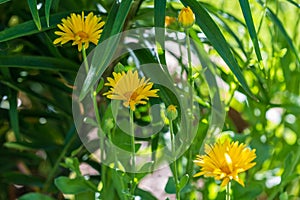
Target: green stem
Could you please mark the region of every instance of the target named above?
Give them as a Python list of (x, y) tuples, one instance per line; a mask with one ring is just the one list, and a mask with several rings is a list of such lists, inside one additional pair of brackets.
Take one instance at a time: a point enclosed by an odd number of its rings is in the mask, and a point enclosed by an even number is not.
[[(97, 132), (100, 139), (100, 146), (101, 157), (100, 159), (102, 163), (104, 160), (104, 138), (102, 133), (100, 132), (101, 128), (101, 121), (98, 107), (97, 100), (97, 92), (93, 90), (93, 88), (90, 89), (94, 109), (96, 121), (98, 126), (98, 132)], [(88, 74), (89, 68), (88, 59), (87, 61), (86, 50), (84, 46), (82, 48), (82, 52), (83, 60), (86, 72), (86, 74)], [(105, 178), (106, 172), (106, 170), (105, 165), (101, 165), (101, 180), (103, 184), (103, 188), (104, 188), (106, 181), (106, 176)]]
[(178, 177), (177, 164), (176, 160), (177, 160), (175, 152), (175, 144), (174, 135), (173, 124), (173, 120), (170, 120), (170, 129), (171, 143), (171, 147), (172, 155), (175, 159), (174, 160), (174, 179), (176, 187), (176, 199), (179, 200), (180, 200), (179, 182)]
[(226, 187), (226, 200), (230, 200), (230, 193), (231, 183), (230, 180)]
[(82, 51), (83, 60), (86, 72), (88, 75), (89, 67), (88, 62), (86, 54), (86, 50), (83, 44)]
[[(194, 86), (193, 73), (191, 57), (191, 49), (189, 33), (189, 29), (185, 29), (186, 33), (187, 55), (188, 53), (188, 80), (190, 85), (189, 90), (190, 97), (191, 101), (191, 115), (188, 132), (190, 132), (192, 131), (193, 119), (193, 94)], [(191, 146), (188, 151), (188, 160), (186, 169), (186, 173), (190, 176), (188, 177), (192, 177), (193, 161), (192, 163), (193, 151), (193, 147)]]
[(133, 112), (130, 108), (130, 124), (131, 138), (132, 154), (131, 158), (132, 156), (132, 170), (133, 168), (132, 176), (131, 191), (130, 189), (131, 193), (131, 194), (134, 200), (135, 183), (135, 142), (134, 125), (134, 119)]
[[(188, 62), (188, 79), (191, 84), (193, 82), (192, 71), (191, 56), (190, 40), (189, 33), (189, 29), (186, 29), (186, 40), (187, 46)], [(191, 85), (192, 87), (194, 86), (192, 85)]]

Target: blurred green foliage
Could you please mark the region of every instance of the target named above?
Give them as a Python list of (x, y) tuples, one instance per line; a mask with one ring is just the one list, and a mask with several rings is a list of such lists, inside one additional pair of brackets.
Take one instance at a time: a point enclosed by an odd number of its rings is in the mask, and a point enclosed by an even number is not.
[[(196, 41), (201, 41), (209, 57), (216, 67), (217, 80), (223, 85), (220, 92), (227, 114), (222, 132), (239, 141), (248, 143), (257, 153), (256, 166), (243, 175), (246, 187), (232, 183), (232, 199), (250, 200), (255, 199), (297, 199), (300, 195), (300, 134), (300, 62), (299, 57), (300, 3), (293, 0), (274, 0), (204, 1), (184, 0), (180, 1), (126, 0), (119, 1), (107, 0), (47, 0), (43, 1), (31, 0), (1, 0), (0, 5), (0, 175), (0, 199), (17, 199), (24, 200), (55, 199), (128, 199), (126, 190), (131, 175), (97, 163), (85, 148), (77, 135), (72, 114), (72, 87), (78, 70), (82, 62), (82, 57), (77, 48), (67, 44), (63, 46), (54, 46), (56, 25), (65, 17), (74, 12), (79, 13), (92, 11), (102, 17), (106, 23), (100, 42), (124, 30), (141, 27), (163, 27), (165, 16), (176, 17), (183, 5), (189, 5), (196, 15), (196, 24), (191, 32), (191, 37)], [(225, 199), (225, 192), (216, 181), (210, 178), (191, 178), (185, 187), (186, 178), (183, 179), (182, 199)], [(202, 111), (196, 138), (191, 151), (193, 158), (202, 151), (201, 146), (207, 131), (210, 118), (210, 99), (205, 82), (199, 80), (195, 79), (198, 102)], [(153, 191), (145, 191), (138, 186), (134, 194), (144, 199), (162, 199)], [(148, 123), (147, 108), (142, 107), (135, 113), (138, 123)], [(178, 159), (180, 177), (185, 177), (187, 154)], [(174, 183), (172, 178), (166, 177), (165, 193), (174, 193)], [(141, 61), (157, 60), (154, 55), (136, 52), (136, 56)], [(79, 169), (84, 163), (97, 172), (87, 177)], [(153, 151), (160, 147), (164, 137), (151, 138)], [(121, 143), (129, 139), (116, 128), (117, 138), (112, 142)], [(176, 21), (168, 27), (182, 32)], [(108, 101), (100, 101), (100, 110), (107, 107)], [(136, 176), (139, 181), (150, 174), (143, 173)], [(106, 113), (102, 123), (106, 123), (111, 114)], [(124, 58), (117, 66), (121, 63), (125, 66), (131, 65)], [(162, 132), (167, 132), (169, 127), (165, 126)], [(100, 173), (105, 166), (106, 174)], [(200, 169), (194, 167), (192, 174)], [(198, 33), (205, 33), (200, 39)], [(89, 51), (95, 47), (91, 46)]]

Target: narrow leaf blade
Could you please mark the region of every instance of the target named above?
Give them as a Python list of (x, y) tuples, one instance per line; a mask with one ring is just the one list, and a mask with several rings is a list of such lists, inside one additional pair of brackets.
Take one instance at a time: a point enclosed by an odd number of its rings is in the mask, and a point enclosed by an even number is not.
[(56, 58), (40, 56), (26, 56), (19, 55), (15, 56), (0, 56), (0, 69), (3, 68), (13, 67), (29, 69), (49, 70), (54, 71), (61, 71), (72, 72), (76, 73), (78, 69), (78, 65), (75, 63), (71, 61), (64, 59), (60, 58)]
[(0, 4), (5, 3), (11, 1), (9, 0), (0, 0)]
[(29, 7), (34, 21), (36, 26), (39, 29), (37, 30), (41, 30), (41, 23), (37, 7), (37, 0), (27, 0), (28, 4)]
[(255, 28), (250, 7), (248, 0), (239, 0), (240, 4), (243, 14), (248, 30), (249, 34), (253, 44), (257, 58), (259, 62), (262, 61), (262, 58), (258, 41), (258, 39)]
[[(0, 32), (0, 42), (8, 41), (14, 39), (24, 36), (26, 36), (34, 34), (41, 32), (40, 31), (36, 29), (36, 26), (33, 20), (32, 20), (25, 22), (12, 27), (6, 29)], [(65, 13), (60, 13), (52, 15), (50, 20), (49, 23), (50, 23), (48, 28), (47, 26), (45, 17), (41, 17), (41, 23), (42, 31), (45, 31), (56, 27), (57, 24), (60, 23), (61, 19), (65, 17), (70, 13), (68, 12), (63, 12)]]
[(52, 3), (52, 0), (46, 0), (45, 3), (45, 14), (47, 26), (48, 28), (50, 25), (49, 21), (50, 19), (50, 11)]
[(54, 200), (54, 199), (46, 195), (39, 193), (30, 193), (26, 194), (20, 197), (19, 200)]

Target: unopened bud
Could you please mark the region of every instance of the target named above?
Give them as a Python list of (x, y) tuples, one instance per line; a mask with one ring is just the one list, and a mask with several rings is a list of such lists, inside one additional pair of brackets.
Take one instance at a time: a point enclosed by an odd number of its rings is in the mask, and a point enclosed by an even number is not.
[(178, 110), (177, 112), (176, 106), (173, 105), (169, 105), (166, 112), (166, 115), (169, 120), (174, 120), (176, 119), (178, 115)]
[(195, 21), (195, 16), (193, 12), (190, 8), (191, 7), (184, 7), (180, 12), (178, 18), (178, 20), (180, 24), (183, 28), (188, 28), (192, 27)]

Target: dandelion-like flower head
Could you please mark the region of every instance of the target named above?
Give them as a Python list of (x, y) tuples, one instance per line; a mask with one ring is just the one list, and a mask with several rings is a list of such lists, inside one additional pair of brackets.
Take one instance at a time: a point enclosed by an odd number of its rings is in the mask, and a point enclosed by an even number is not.
[(240, 144), (237, 142), (229, 142), (227, 139), (223, 144), (219, 141), (212, 145), (205, 145), (205, 151), (206, 155), (197, 156), (197, 160), (194, 160), (195, 164), (201, 167), (200, 172), (194, 175), (194, 177), (203, 175), (207, 177), (213, 177), (217, 180), (222, 180), (221, 186), (227, 185), (229, 181), (234, 180), (243, 186), (244, 186), (243, 180), (239, 178), (238, 174), (244, 172), (253, 167), (256, 163), (252, 161), (256, 158), (255, 149), (252, 150), (246, 147), (246, 145), (242, 143)]
[(134, 111), (137, 104), (146, 104), (149, 99), (149, 97), (158, 97), (157, 93), (158, 89), (152, 89), (153, 83), (143, 77), (142, 79), (139, 79), (137, 71), (133, 72), (131, 70), (126, 73), (125, 72), (119, 73), (117, 73), (113, 72), (113, 77), (115, 78), (110, 78), (112, 77), (107, 78), (108, 82), (104, 84), (107, 86), (111, 86), (110, 90), (102, 95), (107, 95), (107, 98), (119, 100), (122, 100), (125, 107), (130, 107), (130, 109)]
[(90, 42), (96, 45), (98, 44), (98, 41), (102, 32), (102, 28), (105, 24), (102, 20), (101, 22), (101, 17), (96, 17), (91, 11), (86, 17), (85, 19), (83, 11), (82, 14), (78, 14), (72, 13), (70, 17), (67, 17), (67, 19), (62, 19), (62, 24), (57, 24), (58, 28), (62, 31), (55, 31), (55, 34), (60, 36), (59, 38), (55, 39), (53, 43), (56, 44), (60, 43), (64, 44), (70, 41), (73, 41), (72, 45), (78, 45), (78, 51), (81, 51), (84, 44), (84, 48), (87, 49), (89, 46), (89, 42)]

